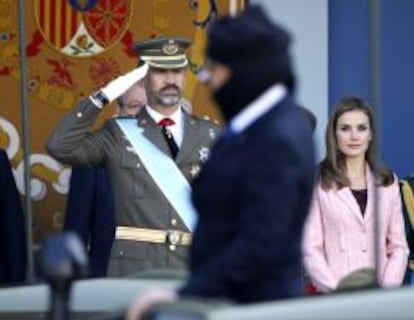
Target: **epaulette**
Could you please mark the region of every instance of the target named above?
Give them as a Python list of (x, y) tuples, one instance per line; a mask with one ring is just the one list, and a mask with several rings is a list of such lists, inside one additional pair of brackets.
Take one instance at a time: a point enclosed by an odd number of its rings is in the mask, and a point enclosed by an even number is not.
[(134, 119), (137, 117), (133, 115), (118, 115), (120, 116), (116, 116), (115, 119)]
[(199, 121), (201, 121), (209, 124), (220, 125), (219, 121), (215, 119), (213, 119), (207, 115), (200, 115), (202, 116), (195, 115), (193, 114), (192, 116), (194, 120)]

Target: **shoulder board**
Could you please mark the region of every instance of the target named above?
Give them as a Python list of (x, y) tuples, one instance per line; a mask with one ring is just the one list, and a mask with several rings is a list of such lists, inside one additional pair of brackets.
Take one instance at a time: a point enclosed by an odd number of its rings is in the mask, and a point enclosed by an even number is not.
[(205, 115), (200, 116), (196, 115), (191, 115), (194, 120), (197, 121), (204, 122), (209, 124), (220, 125), (219, 121), (211, 118), (209, 116)]
[(123, 116), (118, 116), (114, 118), (116, 119), (132, 119), (136, 118), (136, 116), (130, 115), (121, 115)]

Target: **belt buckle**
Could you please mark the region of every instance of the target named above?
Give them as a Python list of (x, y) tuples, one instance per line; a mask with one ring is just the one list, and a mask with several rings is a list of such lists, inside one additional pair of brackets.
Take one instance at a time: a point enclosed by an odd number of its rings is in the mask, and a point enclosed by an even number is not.
[(170, 245), (171, 246), (175, 247), (179, 244), (181, 240), (181, 236), (182, 236), (180, 232), (175, 230), (168, 230), (166, 235), (166, 239), (167, 241)]

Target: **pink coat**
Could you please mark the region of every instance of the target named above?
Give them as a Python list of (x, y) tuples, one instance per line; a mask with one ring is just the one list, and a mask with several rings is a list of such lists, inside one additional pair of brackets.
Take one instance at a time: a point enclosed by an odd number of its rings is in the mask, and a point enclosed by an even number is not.
[[(374, 196), (373, 175), (367, 166), (366, 180), (368, 187), (368, 199), (364, 216), (362, 216), (360, 209), (349, 187), (345, 187), (341, 189), (323, 190), (319, 183), (315, 189), (309, 216), (306, 224), (303, 247), (305, 267), (313, 283), (320, 292), (328, 292), (334, 290), (342, 278), (357, 269), (375, 266), (374, 253)], [(392, 287), (401, 285), (407, 265), (408, 253), (409, 253), (405, 235), (400, 194), (397, 177), (391, 186), (378, 188), (378, 211), (381, 223), (380, 262), (380, 284), (385, 287)]]

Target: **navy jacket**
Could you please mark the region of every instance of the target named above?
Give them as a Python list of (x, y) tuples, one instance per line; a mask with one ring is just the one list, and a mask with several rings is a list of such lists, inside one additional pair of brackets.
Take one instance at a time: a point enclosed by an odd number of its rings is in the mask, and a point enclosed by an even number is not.
[(105, 277), (106, 273), (115, 231), (115, 224), (113, 198), (110, 180), (105, 168), (103, 167), (89, 167), (80, 165), (73, 167), (72, 171), (65, 218), (64, 223), (64, 230), (69, 230), (77, 232), (87, 248), (89, 257), (89, 275), (92, 277)]
[(0, 149), (0, 285), (24, 282), (26, 269), (26, 238), (25, 231), (24, 216), (19, 195), (11, 168), (9, 160), (5, 151)]
[(189, 295), (229, 299), (241, 303), (247, 303), (285, 298), (300, 295), (303, 291), (301, 276), (301, 247), (303, 226), (307, 215), (313, 186), (314, 158), (312, 135), (309, 125), (299, 109), (289, 98), (285, 99), (257, 120), (243, 132), (228, 139), (223, 138), (217, 142), (205, 166), (193, 184), (193, 200), (199, 214), (199, 220), (194, 235), (190, 258), (190, 267), (191, 275), (188, 283), (178, 292), (185, 297)]

